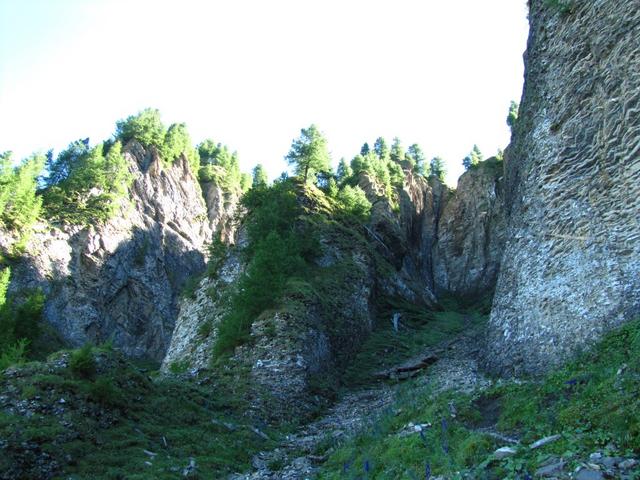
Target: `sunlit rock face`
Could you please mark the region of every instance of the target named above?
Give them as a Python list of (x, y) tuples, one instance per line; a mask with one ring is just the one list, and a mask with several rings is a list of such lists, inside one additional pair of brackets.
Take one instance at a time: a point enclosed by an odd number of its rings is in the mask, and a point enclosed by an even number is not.
[(525, 85), (519, 118), (507, 161), (506, 175), (510, 212), (509, 229), (490, 322), (487, 364), (502, 373), (544, 371), (578, 348), (598, 338), (604, 331), (640, 315), (640, 90), (640, 10), (637, 0), (612, 0), (574, 1), (573, 11), (562, 13), (548, 2), (532, 1), (530, 16), (531, 28), (526, 58)]
[[(229, 219), (233, 216), (236, 199), (228, 200), (223, 209), (218, 205), (207, 208), (198, 182), (182, 157), (170, 167), (164, 166), (154, 150), (145, 150), (139, 143), (131, 142), (125, 149), (125, 155), (135, 179), (130, 190), (130, 200), (119, 216), (102, 225), (57, 228), (42, 225), (30, 241), (27, 254), (13, 270), (12, 290), (41, 287), (47, 295), (44, 316), (66, 341), (76, 346), (89, 341), (96, 343), (110, 340), (127, 355), (161, 360), (168, 346), (177, 314), (178, 295), (189, 279), (201, 273), (205, 267), (205, 252), (214, 230), (221, 230), (227, 239), (233, 235)], [(209, 185), (208, 190), (215, 191), (215, 186)]]

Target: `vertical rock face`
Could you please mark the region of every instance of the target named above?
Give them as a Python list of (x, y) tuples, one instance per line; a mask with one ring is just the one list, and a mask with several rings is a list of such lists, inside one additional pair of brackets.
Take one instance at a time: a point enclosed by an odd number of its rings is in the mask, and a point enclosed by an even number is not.
[[(170, 167), (163, 166), (155, 151), (147, 151), (134, 141), (124, 151), (135, 179), (130, 190), (130, 202), (117, 217), (102, 225), (56, 228), (43, 225), (30, 241), (28, 252), (14, 269), (12, 289), (42, 287), (47, 295), (44, 316), (71, 345), (80, 345), (87, 341), (100, 342), (112, 339), (115, 345), (129, 356), (162, 359), (171, 336), (177, 314), (177, 296), (188, 280), (204, 271), (206, 246), (212, 236), (212, 226), (229, 225), (228, 218), (233, 215), (234, 204), (207, 209), (196, 178), (192, 174), (184, 158), (178, 160)], [(232, 232), (228, 226), (225, 231), (228, 237)]]
[(490, 159), (466, 172), (459, 178), (457, 190), (447, 201), (439, 218), (436, 240), (433, 250), (433, 280), (436, 293), (451, 293), (465, 297), (477, 297), (492, 292), (496, 284), (502, 253), (506, 223), (502, 191), (502, 164), (494, 159)]
[(504, 373), (516, 371), (538, 372), (561, 360), (577, 347), (596, 339), (602, 332), (640, 314), (640, 26), (640, 8), (637, 0), (598, 0), (574, 3), (573, 11), (563, 14), (542, 0), (532, 1), (530, 14), (531, 28), (526, 59), (525, 87), (515, 134), (507, 159), (507, 188), (511, 206), (509, 231), (490, 322), (488, 365)]

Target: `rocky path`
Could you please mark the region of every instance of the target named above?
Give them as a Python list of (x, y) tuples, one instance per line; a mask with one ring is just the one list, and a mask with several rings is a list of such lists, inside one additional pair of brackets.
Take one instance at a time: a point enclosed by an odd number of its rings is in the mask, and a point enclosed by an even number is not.
[[(261, 452), (254, 457), (253, 462), (254, 471), (250, 473), (232, 475), (228, 480), (309, 480), (313, 478), (319, 466), (326, 458), (318, 454), (324, 452), (326, 446), (356, 433), (364, 428), (380, 415), (392, 406), (397, 386), (381, 382), (375, 386), (363, 390), (347, 393), (319, 419), (302, 427), (299, 431), (286, 437), (279, 447), (270, 451)], [(468, 392), (491, 385), (489, 381), (480, 373), (477, 362), (477, 330), (471, 329), (457, 337), (422, 353), (413, 359), (387, 370), (392, 378), (395, 370), (402, 372), (410, 365), (424, 364), (410, 376), (416, 378), (419, 382), (432, 385), (436, 392), (451, 389)], [(424, 358), (429, 358), (429, 362), (423, 362)]]

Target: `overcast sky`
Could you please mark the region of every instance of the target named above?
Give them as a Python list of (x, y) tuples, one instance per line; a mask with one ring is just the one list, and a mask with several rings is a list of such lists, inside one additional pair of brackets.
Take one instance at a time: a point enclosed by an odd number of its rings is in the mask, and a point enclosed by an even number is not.
[(510, 136), (505, 121), (510, 100), (520, 100), (523, 76), (522, 55), (527, 42), (526, 0), (453, 0), (445, 1), (405, 0), (290, 0), (207, 0), (0, 0), (0, 151), (11, 150), (20, 158), (36, 150), (61, 149), (75, 139), (90, 137), (93, 144), (112, 136), (115, 121), (150, 106), (161, 110), (165, 123), (186, 122), (195, 142), (210, 137), (238, 151), (244, 171), (261, 161), (273, 178), (286, 168), (283, 158), (300, 129), (315, 122), (326, 135), (335, 164), (343, 156), (351, 160), (365, 140), (372, 144), (376, 137), (400, 137), (405, 147), (418, 142), (429, 158), (440, 154), (448, 162), (450, 184), (455, 185), (462, 159), (476, 142), (487, 156), (506, 146)]

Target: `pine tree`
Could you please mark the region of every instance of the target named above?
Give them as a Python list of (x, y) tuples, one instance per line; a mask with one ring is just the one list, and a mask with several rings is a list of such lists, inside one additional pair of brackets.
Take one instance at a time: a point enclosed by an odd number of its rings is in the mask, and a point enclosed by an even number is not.
[(268, 177), (265, 169), (262, 164), (257, 164), (253, 170), (253, 174), (252, 187), (255, 188), (266, 187), (268, 184)]
[(434, 157), (430, 162), (430, 174), (437, 177), (443, 182), (446, 176), (446, 172), (444, 160), (440, 157)]
[(370, 150), (369, 144), (366, 141), (362, 146), (360, 151), (360, 155), (365, 156), (369, 154)]
[(518, 118), (519, 106), (517, 102), (513, 101), (511, 101), (508, 114), (506, 121), (508, 126), (512, 129), (515, 127)]
[(291, 149), (285, 158), (289, 164), (295, 166), (296, 175), (301, 176), (305, 183), (311, 175), (312, 179), (317, 172), (325, 172), (330, 170), (330, 158), (327, 146), (327, 141), (315, 125), (312, 125), (306, 129), (302, 129), (300, 137), (292, 142)]
[(423, 175), (425, 175), (425, 161), (426, 159), (423, 152), (421, 148), (418, 144), (413, 144), (408, 147), (406, 155), (407, 158), (411, 159), (414, 164), (414, 171)]
[(380, 159), (384, 160), (388, 158), (389, 154), (389, 149), (384, 138), (380, 137), (378, 137), (375, 142), (374, 145), (374, 151)]
[(338, 181), (342, 183), (353, 175), (353, 171), (349, 164), (346, 161), (344, 157), (340, 161), (337, 170), (337, 177)]
[(402, 162), (404, 160), (405, 156), (404, 150), (398, 137), (394, 137), (390, 153), (390, 159), (398, 163)]

